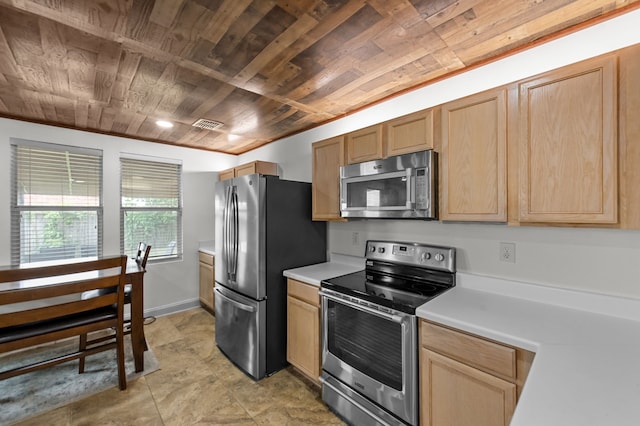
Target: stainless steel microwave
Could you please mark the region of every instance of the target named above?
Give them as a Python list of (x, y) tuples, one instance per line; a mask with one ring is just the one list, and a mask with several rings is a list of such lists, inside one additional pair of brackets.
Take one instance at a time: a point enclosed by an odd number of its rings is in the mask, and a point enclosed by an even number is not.
[(390, 157), (384, 159), (348, 165), (340, 167), (340, 194), (341, 216), (356, 218), (397, 218), (420, 219), (437, 219), (436, 201), (437, 197), (436, 185), (437, 173), (436, 167), (437, 159), (437, 153), (432, 150), (427, 150), (413, 153)]

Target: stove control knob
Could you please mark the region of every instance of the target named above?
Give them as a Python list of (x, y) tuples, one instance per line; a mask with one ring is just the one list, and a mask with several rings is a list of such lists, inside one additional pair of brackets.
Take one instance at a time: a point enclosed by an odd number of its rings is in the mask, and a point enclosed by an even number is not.
[(431, 258), (431, 254), (429, 252), (425, 252), (421, 254), (420, 260), (421, 262), (425, 262), (429, 260)]
[(383, 247), (379, 247), (378, 250), (379, 253), (383, 253), (385, 252), (385, 248)]
[(370, 252), (375, 252), (376, 250), (375, 246), (370, 246), (369, 249)]
[(435, 258), (436, 261), (441, 262), (443, 261), (445, 257), (444, 256), (442, 253), (437, 253), (434, 258)]

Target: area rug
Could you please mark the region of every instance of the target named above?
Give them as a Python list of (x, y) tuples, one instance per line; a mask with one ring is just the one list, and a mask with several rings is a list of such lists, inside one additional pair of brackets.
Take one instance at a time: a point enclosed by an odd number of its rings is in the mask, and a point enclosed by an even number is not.
[[(5, 380), (0, 381), (0, 425), (9, 425), (14, 423), (87, 397), (118, 385), (117, 367), (115, 360), (115, 349), (86, 357), (84, 374), (78, 374), (78, 361), (72, 361)], [(17, 366), (52, 357), (56, 354), (64, 354), (77, 350), (78, 340), (74, 339), (63, 341), (16, 353), (11, 353), (0, 356), (0, 369), (5, 370)], [(129, 338), (125, 337), (125, 367), (128, 382), (159, 369), (159, 364), (151, 349), (144, 353), (144, 371), (136, 374)]]

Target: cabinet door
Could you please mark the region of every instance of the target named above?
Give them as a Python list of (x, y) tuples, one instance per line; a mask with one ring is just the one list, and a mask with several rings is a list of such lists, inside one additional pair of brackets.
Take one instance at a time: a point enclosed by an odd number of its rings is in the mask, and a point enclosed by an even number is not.
[(249, 163), (239, 166), (238, 165), (235, 169), (235, 175), (236, 177), (253, 174), (257, 172), (256, 169), (256, 162), (251, 162), (253, 163)]
[(214, 269), (212, 265), (199, 261), (199, 297), (201, 305), (211, 312), (214, 312), (214, 295), (213, 291), (214, 285)]
[(277, 167), (276, 163), (261, 161), (254, 161), (249, 163), (248, 163), (235, 167), (235, 176), (237, 177), (257, 173), (264, 175), (278, 175)]
[(337, 137), (315, 143), (312, 146), (312, 220), (343, 220), (340, 215), (340, 182), (339, 167), (345, 165), (345, 151), (344, 136)]
[(507, 426), (515, 410), (516, 398), (516, 386), (513, 384), (424, 348), (420, 348), (420, 365), (421, 425), (436, 426)]
[(231, 179), (235, 177), (235, 170), (236, 169), (233, 168), (225, 170), (219, 172), (218, 175), (219, 181), (221, 181)]
[(386, 157), (391, 156), (415, 152), (434, 148), (434, 109), (429, 109), (391, 120), (386, 123)]
[(442, 106), (442, 134), (440, 160), (440, 216), (442, 220), (494, 221), (505, 222), (507, 218), (506, 143), (507, 139), (506, 89), (499, 89), (454, 101)]
[(616, 57), (610, 56), (557, 70), (519, 84), (519, 140), (520, 144), (519, 219), (524, 222), (617, 223), (617, 140), (616, 136), (617, 114)]
[(317, 307), (288, 295), (287, 300), (287, 361), (293, 365), (315, 382), (319, 382), (320, 370), (320, 309)]
[(379, 124), (347, 134), (347, 163), (350, 164), (383, 158), (382, 124)]

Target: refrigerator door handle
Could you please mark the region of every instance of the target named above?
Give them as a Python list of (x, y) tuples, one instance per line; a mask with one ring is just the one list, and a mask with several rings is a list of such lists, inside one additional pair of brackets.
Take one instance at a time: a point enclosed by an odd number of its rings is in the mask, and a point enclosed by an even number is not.
[(232, 304), (239, 309), (254, 313), (257, 309), (253, 306), (247, 305), (231, 298), (227, 296), (223, 293), (217, 288), (214, 289), (217, 298), (218, 296)]
[(227, 279), (229, 279), (230, 273), (230, 224), (231, 202), (231, 193), (232, 187), (227, 187), (225, 195), (225, 204), (223, 222), (223, 255), (226, 266), (226, 271)]
[(231, 269), (230, 267), (231, 278), (234, 282), (236, 280), (237, 268), (239, 240), (239, 223), (238, 200), (238, 195), (234, 186), (231, 197), (231, 208), (232, 214), (231, 219), (233, 232), (231, 238), (231, 248), (232, 252), (231, 259)]

